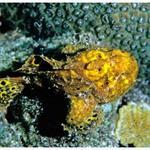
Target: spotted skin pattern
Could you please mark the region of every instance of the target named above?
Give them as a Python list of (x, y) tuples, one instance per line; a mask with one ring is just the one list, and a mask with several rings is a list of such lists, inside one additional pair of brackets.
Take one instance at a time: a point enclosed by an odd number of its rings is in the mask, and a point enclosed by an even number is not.
[(22, 91), (24, 87), (22, 83), (20, 82), (23, 80), (22, 77), (11, 78), (7, 77), (9, 78), (1, 78), (0, 81), (0, 111), (5, 111), (8, 106), (9, 106), (11, 101)]

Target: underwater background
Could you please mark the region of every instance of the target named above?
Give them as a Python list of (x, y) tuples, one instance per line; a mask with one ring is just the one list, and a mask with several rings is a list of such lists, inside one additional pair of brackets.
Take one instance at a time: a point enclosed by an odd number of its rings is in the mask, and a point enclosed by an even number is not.
[[(67, 136), (62, 134), (62, 130), (58, 128), (55, 130), (51, 124), (55, 120), (60, 119), (58, 113), (64, 113), (60, 111), (61, 104), (58, 100), (54, 102), (55, 108), (54, 113), (45, 106), (49, 106), (49, 102), (42, 100), (43, 96), (38, 89), (28, 91), (28, 89), (14, 99), (8, 108), (6, 115), (2, 111), (0, 114), (0, 146), (3, 147), (58, 147), (150, 147), (150, 4), (148, 3), (96, 3), (92, 4), (88, 3), (62, 3), (16, 4), (0, 3), (0, 9), (1, 14), (0, 33), (0, 77), (11, 76), (13, 72), (24, 64), (28, 57), (34, 54), (41, 54), (46, 56), (50, 56), (52, 52), (60, 49), (63, 45), (70, 44), (81, 44), (89, 45), (93, 44), (102, 47), (110, 49), (118, 49), (130, 52), (136, 59), (139, 65), (139, 72), (136, 83), (127, 93), (114, 103), (108, 103), (101, 106), (104, 112), (104, 118), (102, 123), (91, 131), (81, 133), (76, 130)], [(56, 95), (55, 99), (61, 98)], [(42, 110), (46, 107), (46, 111)]]

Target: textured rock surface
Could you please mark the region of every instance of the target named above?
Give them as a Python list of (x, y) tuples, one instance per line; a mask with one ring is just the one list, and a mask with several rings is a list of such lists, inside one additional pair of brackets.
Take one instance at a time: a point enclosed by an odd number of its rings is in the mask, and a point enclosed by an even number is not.
[(116, 129), (115, 133), (117, 138), (121, 141), (121, 144), (125, 145), (132, 144), (137, 147), (149, 147), (150, 145), (150, 109), (148, 105), (141, 104), (129, 103), (128, 105), (124, 106), (120, 109), (119, 110), (118, 120), (117, 122)]
[(33, 41), (31, 37), (29, 38), (28, 38), (23, 35), (19, 33), (14, 31), (15, 32), (11, 32), (4, 34), (0, 34), (0, 71), (4, 71), (10, 69), (14, 70), (13, 69), (14, 66), (15, 68), (15, 64), (23, 63), (28, 57), (32, 54), (33, 50), (31, 46), (32, 43), (33, 45)]

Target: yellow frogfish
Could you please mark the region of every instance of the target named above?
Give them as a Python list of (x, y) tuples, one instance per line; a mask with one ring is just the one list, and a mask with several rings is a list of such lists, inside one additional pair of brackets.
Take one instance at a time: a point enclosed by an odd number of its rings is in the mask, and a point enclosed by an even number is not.
[[(52, 82), (55, 87), (64, 91), (70, 100), (70, 108), (67, 115), (66, 120), (66, 124), (69, 126), (74, 126), (82, 130), (83, 129), (94, 124), (102, 122), (103, 114), (102, 110), (98, 110), (97, 107), (98, 105), (114, 101), (127, 92), (134, 84), (136, 80), (138, 72), (138, 64), (136, 60), (129, 52), (120, 50), (119, 49), (109, 50), (104, 48), (96, 47), (92, 48), (90, 47), (83, 51), (78, 50), (78, 48), (83, 46), (69, 45), (69, 49), (67, 45), (63, 50), (62, 53), (66, 55), (66, 60), (57, 60), (53, 58), (49, 58), (42, 55), (32, 55), (26, 62), (18, 71), (38, 76), (42, 75), (46, 77), (47, 80)], [(69, 50), (68, 55), (67, 52), (68, 48)], [(71, 51), (73, 53), (71, 56)]]
[[(67, 93), (71, 100), (71, 109), (69, 113), (67, 118), (67, 122), (74, 125), (83, 127), (82, 124), (86, 124), (87, 120), (92, 116), (93, 111), (98, 104), (102, 104), (114, 101), (127, 92), (130, 88), (135, 83), (138, 72), (138, 66), (137, 62), (133, 56), (129, 52), (118, 50), (119, 49), (109, 51), (106, 49), (99, 48), (97, 49), (92, 49), (79, 53), (73, 57), (68, 59), (67, 63), (63, 66), (62, 70), (56, 71), (52, 73), (50, 71), (49, 76), (56, 84), (56, 86), (63, 88), (66, 93)], [(99, 112), (96, 112), (97, 116), (101, 116), (102, 119), (102, 111)]]

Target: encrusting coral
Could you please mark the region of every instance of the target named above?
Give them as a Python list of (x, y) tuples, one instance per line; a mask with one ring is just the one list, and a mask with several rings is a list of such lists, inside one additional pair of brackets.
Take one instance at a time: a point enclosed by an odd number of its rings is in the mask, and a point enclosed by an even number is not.
[[(97, 111), (96, 106), (100, 104), (111, 102), (115, 100), (129, 90), (130, 87), (135, 83), (138, 71), (138, 65), (134, 57), (129, 53), (125, 51), (117, 50), (109, 50), (104, 48), (100, 48), (95, 46), (88, 48), (86, 46), (78, 45), (67, 45), (62, 51), (62, 53), (65, 53), (67, 57), (65, 62), (64, 60), (60, 61), (40, 55), (32, 55), (26, 62), (18, 71), (23, 73), (35, 75), (34, 81), (30, 84), (37, 83), (42, 86), (42, 82), (40, 78), (41, 74), (48, 81), (50, 81), (56, 89), (64, 91), (67, 96), (70, 100), (70, 108), (68, 114), (66, 118), (66, 123), (71, 126), (75, 126), (80, 129), (84, 129), (87, 125), (96, 124), (102, 122), (103, 115), (102, 111)], [(71, 53), (75, 54), (70, 56)], [(86, 48), (87, 50), (82, 50)], [(69, 48), (69, 52), (67, 52)]]
[(136, 147), (149, 147), (150, 145), (150, 108), (145, 104), (146, 105), (132, 103), (128, 103), (130, 104), (124, 106), (120, 108), (119, 113), (119, 117), (118, 119), (115, 133), (117, 138), (120, 140), (121, 144), (125, 145), (132, 144)]

